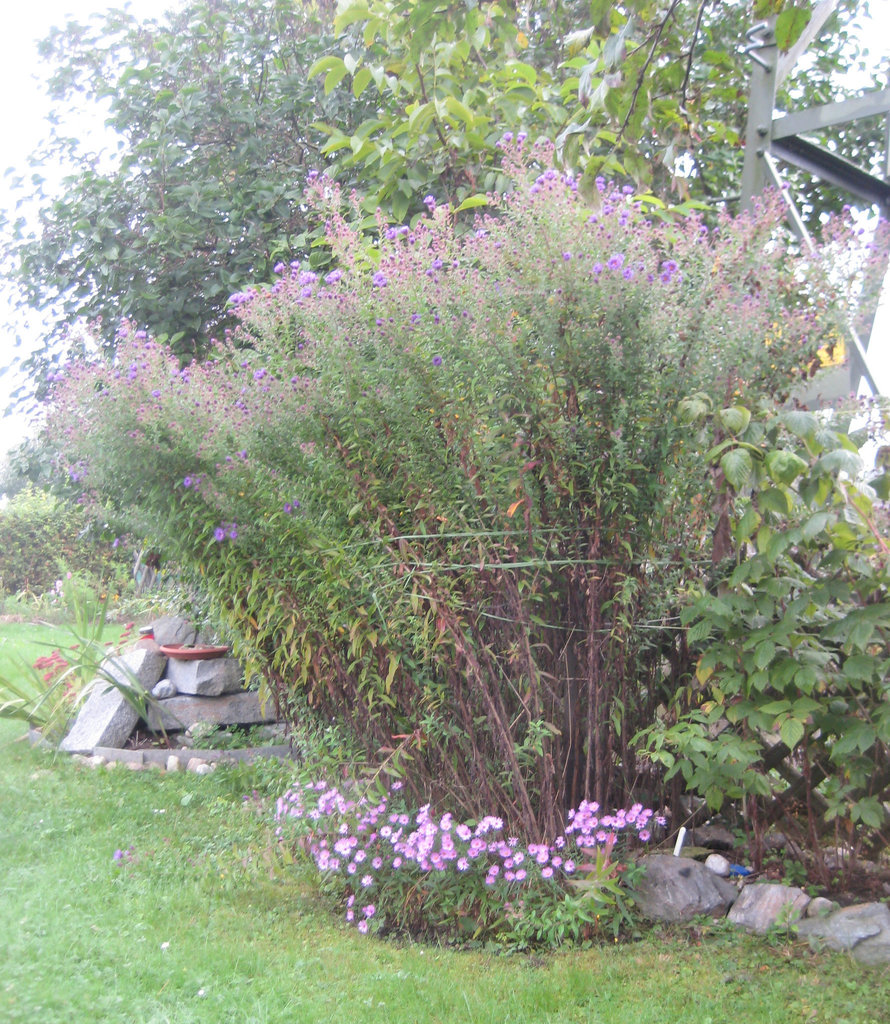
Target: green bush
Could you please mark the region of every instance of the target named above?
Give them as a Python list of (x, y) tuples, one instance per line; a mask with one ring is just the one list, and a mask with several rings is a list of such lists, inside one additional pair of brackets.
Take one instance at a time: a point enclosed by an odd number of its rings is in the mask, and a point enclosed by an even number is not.
[(773, 820), (803, 816), (816, 850), (820, 833), (837, 828), (840, 837), (854, 844), (877, 835), (888, 822), (883, 793), (890, 783), (890, 521), (887, 509), (890, 479), (885, 465), (869, 466), (866, 457), (886, 433), (886, 409), (875, 406), (851, 425), (850, 415), (789, 411), (752, 417), (739, 407), (732, 425), (727, 417), (710, 420), (721, 440), (712, 451), (731, 504), (732, 557), (709, 587), (704, 587), (682, 614), (698, 659), (694, 675), (645, 734), (651, 756), (717, 811), (729, 800), (745, 800), (748, 820), (758, 833)]
[(58, 580), (75, 570), (81, 578), (89, 577), (94, 584), (115, 588), (116, 593), (127, 586), (130, 570), (129, 556), (125, 547), (113, 546), (112, 540), (97, 532), (92, 518), (83, 507), (32, 487), (26, 487), (0, 510), (0, 593), (13, 594), (25, 591), (35, 595), (42, 595), (55, 590)]
[(336, 184), (319, 178), (309, 198), (320, 210), (337, 268), (322, 277), (300, 266), (278, 265), (276, 284), (233, 295), (242, 327), (204, 363), (184, 366), (144, 333), (124, 323), (116, 362), (74, 366), (58, 384), (50, 429), (67, 473), (201, 581), (243, 660), (260, 671), (285, 714), (337, 720), (385, 771), (403, 777), (419, 804), (432, 796), (469, 815), (498, 814), (522, 835), (556, 835), (565, 812), (588, 797), (607, 807), (661, 799), (659, 774), (637, 761), (631, 739), (678, 686), (688, 661), (678, 620), (679, 592), (709, 570), (708, 536), (716, 515), (708, 460), (680, 405), (698, 392), (720, 405), (781, 392), (809, 369), (821, 340), (836, 333), (845, 296), (784, 238), (779, 204), (765, 203), (751, 219), (677, 217), (601, 181), (592, 207), (552, 165), (548, 145), (529, 146), (521, 135), (504, 147), (507, 174), (526, 183), (477, 220), (475, 232), (457, 232), (454, 212), (427, 197), (428, 214), (412, 225), (381, 225), (373, 245), (348, 224)]

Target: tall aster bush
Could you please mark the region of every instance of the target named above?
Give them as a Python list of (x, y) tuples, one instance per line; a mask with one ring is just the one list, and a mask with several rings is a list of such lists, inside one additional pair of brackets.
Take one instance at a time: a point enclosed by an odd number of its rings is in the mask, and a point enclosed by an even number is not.
[(673, 218), (600, 179), (592, 204), (551, 163), (551, 148), (520, 137), (503, 141), (505, 172), (523, 184), (507, 197), (493, 197), (471, 232), (457, 230), (454, 211), (427, 196), (427, 214), (411, 225), (381, 224), (372, 245), (352, 225), (359, 198), (341, 196), (335, 182), (317, 177), (309, 197), (324, 219), (336, 268), (322, 277), (298, 264), (277, 266), (275, 284), (235, 294), (241, 324), (205, 364), (180, 367), (168, 352), (125, 324), (116, 362), (71, 366), (58, 382), (51, 430), (70, 475), (203, 580), (216, 612), (239, 639), (239, 653), (259, 668), (281, 709), (295, 721), (311, 713), (337, 719), (418, 796), (444, 798), (470, 815), (497, 814), (528, 837), (559, 834), (564, 812), (586, 799), (619, 806), (629, 797), (660, 799), (659, 779), (636, 760), (630, 739), (687, 678), (689, 660), (677, 614), (684, 586), (710, 570), (710, 532), (724, 519), (705, 458), (682, 414), (683, 401), (704, 394), (720, 409), (781, 394), (812, 366), (821, 337), (835, 335), (845, 298), (818, 270), (821, 258), (800, 255), (781, 231), (779, 204), (766, 200), (751, 218)]

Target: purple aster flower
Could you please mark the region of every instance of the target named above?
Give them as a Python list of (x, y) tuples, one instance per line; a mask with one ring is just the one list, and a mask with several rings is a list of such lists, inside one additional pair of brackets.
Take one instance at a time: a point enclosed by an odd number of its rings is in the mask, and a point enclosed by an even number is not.
[(381, 271), (377, 271), (372, 278), (372, 284), (374, 287), (381, 288), (385, 287), (388, 283), (388, 279)]
[(217, 526), (214, 531), (214, 538), (216, 542), (222, 542), (225, 538), (226, 534), (225, 529), (221, 526)]
[(183, 480), (183, 485), (185, 488), (189, 488), (193, 485), (194, 481), (190, 476), (186, 476)]
[(334, 284), (341, 280), (342, 276), (342, 270), (336, 269), (329, 273), (325, 278), (326, 283), (330, 284)]
[(623, 264), (624, 260), (623, 254), (615, 254), (608, 261), (607, 266), (612, 270), (620, 269)]
[(358, 922), (357, 928), (362, 934), (366, 934), (368, 931), (368, 921), (365, 919), (363, 919)]
[(161, 391), (158, 389), (153, 389), (151, 393), (153, 397), (157, 398), (161, 397)]
[(237, 525), (234, 523), (229, 527), (228, 534), (229, 539), (233, 540), (237, 539), (238, 534)]
[(441, 366), (443, 361), (441, 355), (435, 355), (432, 359), (433, 365), (437, 367)]

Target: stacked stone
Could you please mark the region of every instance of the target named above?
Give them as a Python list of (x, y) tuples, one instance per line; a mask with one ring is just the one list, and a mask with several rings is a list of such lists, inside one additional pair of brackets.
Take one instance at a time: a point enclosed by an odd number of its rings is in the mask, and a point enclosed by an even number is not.
[[(187, 621), (175, 616), (166, 616), (152, 624), (153, 636), (141, 639), (134, 648), (105, 660), (102, 665), (103, 678), (95, 680), (71, 730), (59, 746), (67, 752), (86, 754), (99, 747), (122, 748), (140, 720), (139, 712), (120, 690), (134, 687), (150, 695), (147, 711), (147, 725), (151, 730), (173, 732), (188, 729), (199, 721), (219, 725), (251, 725), (275, 720), (274, 710), (261, 708), (256, 692), (243, 690), (243, 673), (237, 660), (227, 657), (185, 661), (165, 657), (160, 648), (171, 644), (191, 645), (197, 641), (196, 630)], [(109, 675), (118, 685), (109, 683)]]

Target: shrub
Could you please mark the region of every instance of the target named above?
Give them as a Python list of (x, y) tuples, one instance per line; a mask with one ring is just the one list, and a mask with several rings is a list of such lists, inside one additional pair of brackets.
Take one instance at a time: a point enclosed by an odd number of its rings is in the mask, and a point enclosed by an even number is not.
[[(694, 675), (644, 733), (650, 755), (718, 811), (727, 800), (746, 800), (747, 820), (759, 840), (766, 825), (782, 818), (792, 829), (797, 815), (806, 820), (812, 849), (818, 851), (820, 835), (833, 828), (854, 853), (863, 839), (877, 838), (887, 822), (885, 791), (890, 785), (890, 716), (887, 698), (890, 675), (890, 535), (886, 501), (890, 494), (890, 476), (885, 465), (869, 466), (865, 458), (877, 449), (875, 438), (886, 437), (886, 409), (878, 405), (855, 419), (838, 411), (821, 415), (795, 410), (751, 416), (741, 408), (732, 432), (712, 449), (730, 502), (733, 555), (709, 586), (702, 586), (682, 615), (697, 659)], [(718, 437), (728, 432), (725, 420), (708, 420)]]
[(205, 363), (185, 366), (133, 325), (123, 324), (117, 361), (71, 366), (58, 383), (50, 426), (69, 477), (201, 579), (243, 658), (260, 671), (285, 714), (338, 720), (388, 773), (404, 778), (418, 804), (445, 799), (472, 818), (495, 813), (528, 838), (557, 834), (568, 810), (587, 798), (607, 807), (660, 798), (659, 774), (637, 760), (630, 740), (679, 685), (690, 665), (677, 618), (681, 590), (709, 571), (708, 534), (718, 516), (706, 458), (680, 404), (702, 392), (719, 407), (783, 392), (813, 366), (820, 341), (836, 334), (845, 299), (812, 256), (799, 254), (780, 230), (780, 204), (766, 200), (752, 218), (675, 217), (601, 181), (592, 207), (550, 164), (550, 148), (519, 138), (504, 148), (508, 172), (525, 183), (461, 234), (452, 211), (427, 197), (428, 214), (412, 225), (381, 225), (372, 245), (350, 224), (336, 184), (317, 178), (309, 198), (322, 213), (337, 268), (322, 277), (300, 265), (278, 265), (275, 284), (233, 295), (242, 325)]
[(44, 491), (28, 487), (14, 497), (0, 512), (0, 591), (13, 594), (23, 591), (41, 595), (54, 590), (59, 579), (71, 570), (90, 577), (93, 583), (105, 582), (119, 591), (128, 581), (130, 565), (124, 548), (112, 546), (112, 539), (103, 537), (92, 528), (92, 520), (83, 507), (62, 500)]
[(566, 833), (549, 843), (520, 844), (518, 837), (504, 837), (504, 820), (490, 814), (473, 823), (457, 823), (450, 812), (434, 817), (427, 804), (411, 815), (400, 798), (401, 782), (393, 783), (388, 792), (354, 793), (319, 782), (292, 788), (277, 800), (278, 837), (296, 837), (323, 877), (326, 890), (342, 905), (346, 921), (365, 933), (371, 931), (461, 941), (495, 938), (522, 948), (539, 945), (552, 946), (618, 934), (634, 927), (632, 914), (634, 869), (627, 856), (634, 847), (647, 842), (656, 826), (665, 822), (640, 805), (612, 814), (601, 813), (598, 805), (585, 803), (568, 814)]

